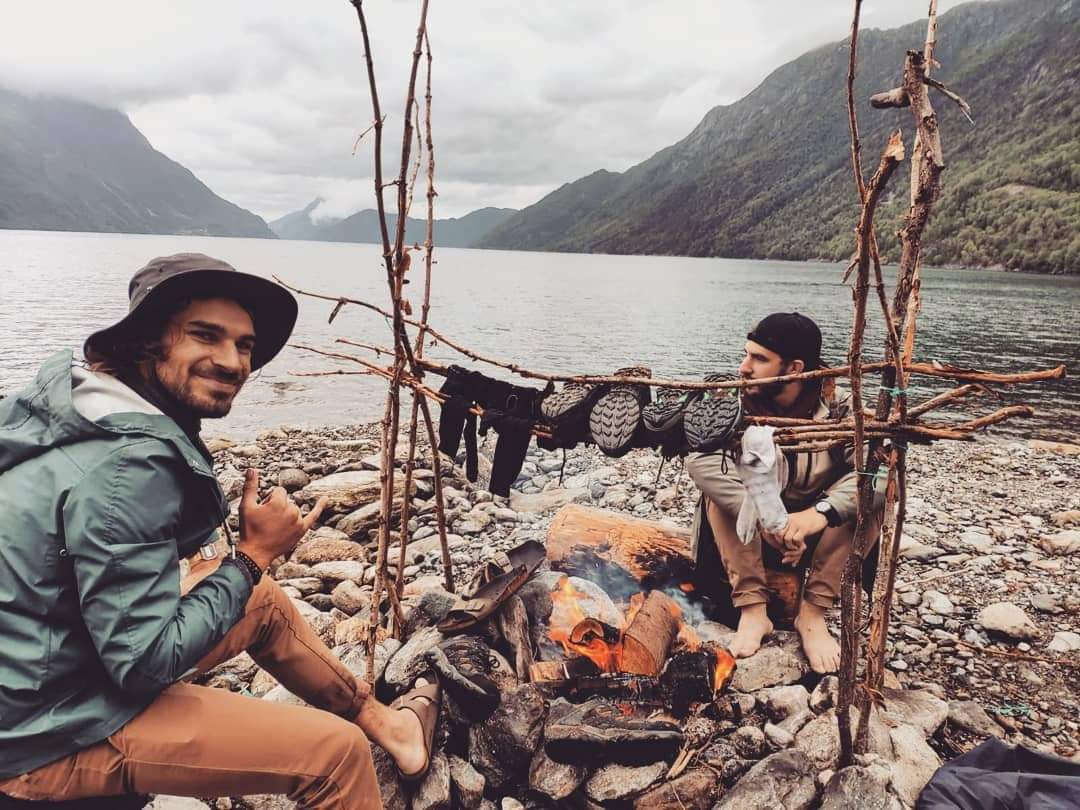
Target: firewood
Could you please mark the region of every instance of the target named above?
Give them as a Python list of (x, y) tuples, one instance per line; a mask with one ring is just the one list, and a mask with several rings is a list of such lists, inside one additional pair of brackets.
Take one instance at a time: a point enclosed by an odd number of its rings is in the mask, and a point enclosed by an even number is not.
[(511, 596), (497, 614), (498, 629), (512, 650), (515, 672), (519, 679), (528, 682), (531, 668), (534, 662), (530, 633), (529, 619), (523, 601), (517, 596)]
[(656, 676), (665, 662), (677, 635), (681, 621), (681, 611), (672, 599), (659, 591), (652, 591), (645, 599), (641, 607), (625, 629), (619, 670), (628, 673)]

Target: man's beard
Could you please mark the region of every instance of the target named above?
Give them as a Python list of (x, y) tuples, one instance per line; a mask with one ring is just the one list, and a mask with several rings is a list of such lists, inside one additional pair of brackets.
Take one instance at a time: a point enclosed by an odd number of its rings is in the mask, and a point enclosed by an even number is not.
[[(162, 378), (155, 364), (154, 371), (154, 381), (161, 392), (168, 397), (181, 409), (195, 419), (224, 417), (230, 412), (232, 403), (239, 388), (238, 380), (218, 374), (209, 374), (196, 375), (194, 371), (182, 383)], [(195, 376), (207, 377), (237, 386), (233, 392), (213, 391), (206, 395), (195, 394), (193, 383)]]
[(775, 408), (775, 403), (776, 399), (784, 390), (787, 383), (777, 382), (754, 386), (755, 390), (745, 389), (745, 396), (754, 403), (765, 408), (770, 409)]

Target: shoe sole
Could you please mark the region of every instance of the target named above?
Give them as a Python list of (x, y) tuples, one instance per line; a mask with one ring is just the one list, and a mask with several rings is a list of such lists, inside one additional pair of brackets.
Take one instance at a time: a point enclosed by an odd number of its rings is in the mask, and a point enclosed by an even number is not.
[(591, 390), (590, 386), (574, 383), (568, 383), (559, 390), (550, 394), (541, 401), (540, 410), (543, 417), (550, 421), (554, 421), (586, 400)]
[(642, 405), (638, 394), (630, 387), (616, 387), (603, 395), (594, 405), (589, 415), (589, 429), (592, 440), (607, 456), (618, 457), (624, 455), (630, 448), (642, 416)]
[(689, 448), (696, 452), (712, 452), (726, 446), (743, 418), (740, 398), (729, 396), (713, 396), (694, 403), (687, 408), (683, 421), (683, 427)]

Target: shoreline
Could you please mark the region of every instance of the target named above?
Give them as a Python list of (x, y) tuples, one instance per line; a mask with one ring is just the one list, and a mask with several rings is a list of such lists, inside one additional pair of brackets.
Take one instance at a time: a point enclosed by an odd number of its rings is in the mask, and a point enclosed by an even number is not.
[[(1080, 691), (1071, 669), (1014, 655), (1077, 662), (1080, 646), (1080, 571), (1073, 561), (1080, 555), (1080, 502), (1073, 485), (1080, 477), (1080, 456), (1042, 449), (1014, 440), (981, 438), (974, 443), (940, 443), (932, 449), (917, 446), (909, 455), (909, 499), (886, 664), (901, 686), (925, 688), (956, 705), (977, 701), (1008, 741), (1027, 744), (1068, 757), (1080, 757), (1080, 726), (1074, 717)], [(689, 526), (698, 492), (676, 461), (665, 464), (657, 481), (658, 454), (637, 450), (619, 459), (607, 458), (593, 447), (568, 452), (561, 486), (557, 484), (563, 456), (532, 447), (509, 499), (495, 498), (481, 486), (489, 472), (494, 433), (480, 441), (480, 478), (475, 486), (465, 481), (463, 467), (444, 460), (448, 528), (456, 579), (462, 585), (481, 560), (530, 538), (543, 542), (557, 506), (574, 501), (649, 519), (661, 519)], [(378, 470), (378, 422), (316, 429), (285, 426), (260, 432), (254, 441), (232, 444), (212, 440), (217, 471), (228, 496), (234, 500), (244, 467), (258, 465), (266, 490), (281, 477), (292, 491), (335, 473)], [(425, 444), (418, 445), (429, 470), (420, 472), (404, 578), (413, 594), (440, 585), (441, 575), (430, 480), (430, 455)], [(352, 513), (327, 514), (319, 532), (363, 547), (366, 559), (373, 560), (377, 507), (365, 517)], [(997, 626), (984, 610), (994, 603), (1007, 603), (1019, 611), (1016, 626)], [(936, 742), (945, 757), (962, 749), (966, 733), (957, 726)], [(303, 578), (310, 572), (290, 562), (274, 574), (280, 580)], [(328, 610), (332, 599), (320, 593), (313, 602)], [(360, 588), (369, 587), (375, 571), (368, 567)], [(832, 611), (834, 630), (839, 610)]]

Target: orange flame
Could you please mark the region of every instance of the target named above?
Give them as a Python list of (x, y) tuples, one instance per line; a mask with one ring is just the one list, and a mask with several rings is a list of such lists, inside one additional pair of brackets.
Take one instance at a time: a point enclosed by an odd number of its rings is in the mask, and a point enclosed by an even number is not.
[(713, 676), (713, 693), (722, 691), (730, 682), (733, 677), (736, 667), (736, 662), (733, 656), (724, 648), (714, 648), (715, 658), (715, 666)]

